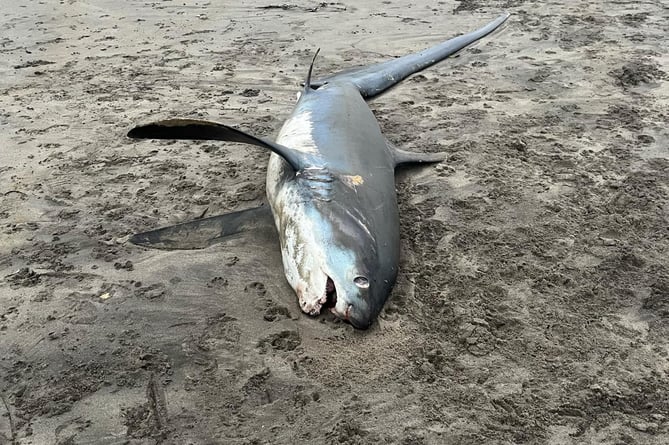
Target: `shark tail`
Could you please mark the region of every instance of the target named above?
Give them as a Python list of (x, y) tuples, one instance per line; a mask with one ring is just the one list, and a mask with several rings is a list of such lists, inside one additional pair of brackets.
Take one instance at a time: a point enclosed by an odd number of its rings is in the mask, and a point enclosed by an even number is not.
[(364, 98), (369, 99), (379, 95), (385, 91), (411, 75), (441, 61), (496, 30), (508, 19), (509, 14), (505, 13), (478, 30), (450, 39), (432, 47), (419, 52), (363, 68), (344, 71), (314, 82), (307, 82), (310, 88), (316, 89), (326, 83), (342, 81), (348, 81), (355, 84)]

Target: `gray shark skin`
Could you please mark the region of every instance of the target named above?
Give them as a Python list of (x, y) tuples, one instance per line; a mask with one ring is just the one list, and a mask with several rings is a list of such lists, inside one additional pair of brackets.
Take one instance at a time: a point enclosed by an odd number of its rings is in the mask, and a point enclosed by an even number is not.
[(203, 248), (228, 236), (263, 225), (273, 224), (278, 235), (286, 278), (298, 297), (300, 308), (309, 315), (317, 315), (325, 308), (357, 328), (366, 329), (373, 323), (390, 295), (398, 273), (400, 242), (398, 206), (395, 191), (395, 169), (403, 164), (438, 162), (443, 159), (440, 155), (409, 153), (388, 145), (366, 101), (380, 94), (410, 75), (444, 59), (495, 30), (507, 20), (509, 14), (504, 14), (479, 30), (451, 39), (424, 51), (360, 69), (347, 71), (311, 82), (312, 63), (301, 95), (292, 113), (283, 125), (275, 142), (255, 137), (240, 130), (217, 123), (187, 119), (166, 120), (134, 128), (127, 135), (132, 138), (211, 140), (239, 142), (265, 147), (272, 152), (267, 171), (266, 187), (269, 212), (267, 206), (194, 221), (134, 235), (130, 241), (136, 244), (163, 249)]

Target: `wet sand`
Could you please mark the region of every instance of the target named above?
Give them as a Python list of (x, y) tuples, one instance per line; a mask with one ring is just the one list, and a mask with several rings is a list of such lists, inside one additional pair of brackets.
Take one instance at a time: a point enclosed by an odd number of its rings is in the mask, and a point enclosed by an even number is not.
[[(666, 444), (669, 440), (669, 89), (667, 84), (669, 11), (663, 2), (600, 1), (596, 2), (477, 1), (328, 3), (255, 1), (243, 2), (114, 2), (110, 0), (50, 2), (20, 0), (3, 5), (0, 40), (0, 346), (0, 443), (33, 444), (340, 444)], [(176, 116), (216, 119), (264, 137), (274, 135), (290, 112), (314, 50), (321, 47), (314, 76), (403, 55), (483, 25), (505, 10), (513, 14), (504, 28), (459, 55), (416, 75), (370, 104), (388, 139), (405, 150), (448, 153), (446, 163), (399, 173), (397, 183), (402, 225), (402, 261), (398, 284), (377, 323), (364, 333), (327, 315), (313, 318), (300, 313), (295, 295), (285, 281), (276, 241), (250, 234), (201, 251), (171, 252), (144, 249), (127, 243), (130, 233), (261, 204), (268, 153), (254, 147), (206, 142), (132, 141), (124, 135), (135, 124)]]

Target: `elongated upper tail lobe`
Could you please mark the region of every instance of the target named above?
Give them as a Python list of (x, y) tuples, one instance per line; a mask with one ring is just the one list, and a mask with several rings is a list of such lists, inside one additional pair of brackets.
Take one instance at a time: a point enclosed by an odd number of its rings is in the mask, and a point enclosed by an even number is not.
[(493, 21), (478, 30), (453, 38), (420, 52), (366, 67), (356, 70), (351, 70), (333, 75), (311, 83), (312, 88), (316, 88), (326, 83), (331, 83), (339, 81), (347, 81), (355, 84), (364, 98), (369, 99), (375, 97), (412, 74), (422, 70), (446, 58), (491, 33), (505, 22), (510, 15), (506, 12)]

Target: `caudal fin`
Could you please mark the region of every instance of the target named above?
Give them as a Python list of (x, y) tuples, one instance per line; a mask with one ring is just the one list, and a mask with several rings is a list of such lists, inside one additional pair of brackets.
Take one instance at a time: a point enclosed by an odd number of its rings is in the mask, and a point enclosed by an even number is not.
[(329, 82), (342, 81), (350, 81), (356, 85), (364, 98), (369, 99), (375, 97), (407, 77), (432, 65), (439, 62), (489, 34), (503, 24), (510, 15), (506, 12), (485, 26), (475, 31), (453, 38), (442, 43), (417, 53), (407, 55), (399, 58), (362, 68), (358, 70), (350, 70), (330, 76), (316, 82), (311, 82), (311, 87), (317, 87)]

